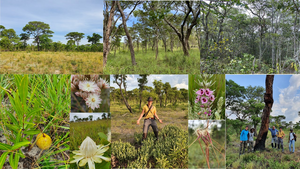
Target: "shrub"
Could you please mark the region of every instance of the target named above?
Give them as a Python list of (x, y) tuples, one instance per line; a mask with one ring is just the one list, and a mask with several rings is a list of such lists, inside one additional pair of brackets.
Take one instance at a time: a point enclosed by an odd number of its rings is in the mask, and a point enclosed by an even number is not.
[(112, 143), (112, 153), (118, 160), (122, 162), (129, 161), (135, 159), (137, 155), (137, 151), (134, 146), (130, 145), (130, 143), (126, 143), (119, 141), (117, 141)]

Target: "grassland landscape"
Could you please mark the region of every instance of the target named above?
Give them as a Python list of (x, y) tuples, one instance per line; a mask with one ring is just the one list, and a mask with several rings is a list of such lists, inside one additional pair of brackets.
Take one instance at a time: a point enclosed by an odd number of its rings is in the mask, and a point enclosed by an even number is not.
[(174, 50), (173, 52), (169, 51), (165, 52), (163, 48), (159, 48), (159, 54), (156, 60), (155, 57), (155, 51), (136, 51), (135, 53), (137, 65), (133, 66), (132, 65), (129, 59), (130, 53), (128, 50), (123, 50), (119, 51), (115, 54), (111, 53), (109, 56), (106, 67), (104, 69), (105, 74), (133, 74), (137, 72), (143, 74), (173, 74), (171, 73), (178, 74), (200, 74), (200, 54), (199, 50), (195, 49), (190, 49), (190, 57), (183, 56), (183, 52), (179, 50)]
[[(99, 135), (101, 132), (107, 135), (108, 134), (108, 130), (110, 127), (111, 123), (110, 119), (97, 119), (99, 120), (89, 121), (84, 121), (70, 122), (70, 150), (75, 151), (73, 150), (78, 150), (80, 146), (84, 139), (88, 136), (98, 145), (102, 143), (102, 140)], [(107, 163), (103, 162), (104, 163), (99, 163), (101, 164), (96, 163), (96, 167), (110, 168), (110, 162)], [(70, 165), (70, 168), (78, 168), (76, 164), (76, 163)], [(105, 154), (106, 156), (110, 156), (111, 152), (107, 151)], [(74, 157), (74, 153), (70, 153), (70, 157), (71, 159)], [(82, 168), (88, 168), (88, 166), (83, 166), (85, 167), (79, 167)]]
[(148, 135), (146, 140), (142, 140), (142, 124), (138, 126), (136, 122), (141, 112), (138, 106), (133, 107), (134, 113), (129, 113), (126, 109), (125, 105), (112, 102), (111, 106), (112, 116), (112, 167), (116, 168), (186, 168), (188, 165), (188, 159), (187, 144), (188, 140), (187, 125), (187, 103), (179, 104), (175, 107), (170, 104), (163, 108), (156, 107), (159, 118), (163, 120), (162, 124), (157, 122), (159, 133), (159, 139), (155, 143), (155, 138), (151, 127), (149, 128)]
[(102, 74), (103, 72), (102, 52), (44, 52), (32, 51), (28, 52), (24, 51), (18, 51), (14, 52), (0, 52), (0, 74), (35, 74), (92, 74)]
[[(286, 135), (283, 140), (284, 149), (284, 153), (281, 152), (281, 149), (273, 149), (271, 146), (271, 135), (269, 131), (266, 142), (266, 151), (257, 151), (243, 154), (239, 157), (240, 144), (240, 140), (239, 135), (233, 132), (230, 126), (227, 130), (227, 135), (226, 158), (226, 167), (236, 169), (242, 168), (253, 169), (276, 168), (289, 169), (293, 169), (300, 168), (300, 142), (298, 139), (295, 143), (295, 153), (291, 154), (289, 151), (288, 143), (288, 139), (289, 129), (282, 129)], [(299, 133), (299, 130), (293, 130), (298, 137)]]

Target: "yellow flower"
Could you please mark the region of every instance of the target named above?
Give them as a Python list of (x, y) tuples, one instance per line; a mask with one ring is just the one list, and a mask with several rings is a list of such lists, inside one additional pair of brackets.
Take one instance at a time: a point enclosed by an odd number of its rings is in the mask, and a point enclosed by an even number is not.
[(109, 148), (109, 144), (105, 145), (96, 145), (96, 144), (90, 137), (86, 137), (86, 138), (82, 143), (79, 150), (72, 152), (76, 155), (73, 158), (75, 159), (69, 163), (74, 163), (76, 162), (78, 166), (78, 162), (79, 162), (79, 166), (85, 166), (87, 162), (88, 163), (89, 169), (95, 169), (95, 162), (98, 163), (102, 163), (102, 160), (106, 161), (110, 161), (111, 159), (103, 156), (105, 151), (106, 152)]

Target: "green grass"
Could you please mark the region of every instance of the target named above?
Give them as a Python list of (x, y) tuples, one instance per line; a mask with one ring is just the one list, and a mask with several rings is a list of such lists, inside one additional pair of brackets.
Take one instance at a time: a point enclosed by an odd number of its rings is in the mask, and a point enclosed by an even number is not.
[(147, 74), (162, 74), (160, 73), (167, 74), (200, 74), (200, 53), (198, 49), (192, 49), (188, 52), (190, 52), (190, 57), (183, 56), (183, 51), (165, 52), (162, 47), (159, 51), (158, 60), (155, 59), (155, 51), (149, 50), (147, 52), (139, 51), (135, 50), (135, 57), (137, 64), (136, 66), (132, 66), (130, 53), (129, 51), (117, 52), (115, 57), (112, 52), (108, 57), (107, 66), (104, 69), (105, 74), (128, 74), (132, 73)]
[[(247, 168), (251, 169), (262, 168), (300, 168), (300, 158), (299, 160), (300, 152), (300, 142), (298, 141), (295, 142), (295, 153), (291, 154), (289, 153), (288, 142), (288, 138), (289, 130), (284, 130), (286, 135), (283, 140), (284, 148), (284, 153), (277, 149), (272, 149), (271, 144), (271, 135), (269, 131), (266, 142), (266, 151), (258, 151), (251, 153), (246, 153), (239, 158), (239, 148), (240, 144), (239, 139), (236, 134), (229, 134), (230, 140), (226, 147), (226, 166), (233, 168)], [(231, 129), (229, 128), (227, 131)]]
[(106, 120), (102, 120), (83, 122), (71, 122), (70, 125), (70, 150), (77, 150), (81, 144), (84, 139), (88, 136), (92, 139), (97, 143), (99, 143), (101, 139), (100, 138), (98, 134), (100, 132), (107, 134), (108, 130), (109, 127), (110, 129), (110, 119), (104, 119)]

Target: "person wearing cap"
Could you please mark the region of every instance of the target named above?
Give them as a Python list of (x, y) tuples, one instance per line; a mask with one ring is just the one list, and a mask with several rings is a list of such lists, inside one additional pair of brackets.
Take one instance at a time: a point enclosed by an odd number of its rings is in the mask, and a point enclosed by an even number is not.
[(244, 154), (247, 144), (248, 140), (248, 136), (249, 132), (248, 130), (248, 126), (246, 126), (244, 131), (243, 129), (240, 135), (240, 154)]
[[(295, 149), (295, 133), (293, 133), (293, 129), (290, 129), (289, 138), (289, 149), (290, 153), (294, 153)], [(291, 151), (291, 146), (293, 146), (293, 151)]]
[(280, 127), (280, 130), (277, 135), (278, 139), (278, 149), (280, 149), (280, 145), (281, 143), (282, 152), (284, 152), (283, 143), (283, 139), (285, 135), (284, 130), (283, 132), (282, 127)]
[(156, 119), (161, 123), (163, 123), (161, 119), (159, 119), (155, 106), (153, 106), (153, 98), (151, 97), (147, 98), (148, 104), (143, 107), (142, 112), (138, 120), (137, 121), (138, 126), (140, 124), (140, 120), (144, 117), (143, 134), (143, 139), (144, 141), (147, 137), (147, 133), (148, 133), (149, 126), (151, 126), (155, 135), (155, 136), (158, 141), (158, 129), (157, 124), (155, 120)]
[(278, 131), (275, 127), (274, 125), (272, 128), (273, 129), (269, 128), (269, 129), (271, 133), (272, 137), (272, 139), (271, 144), (272, 148), (276, 148), (276, 143), (278, 142), (277, 139), (277, 135)]

